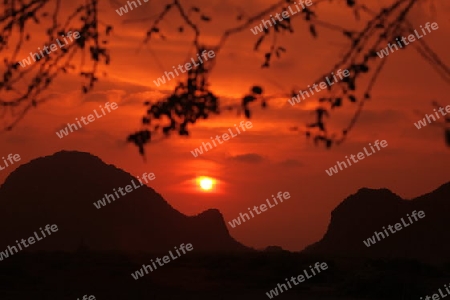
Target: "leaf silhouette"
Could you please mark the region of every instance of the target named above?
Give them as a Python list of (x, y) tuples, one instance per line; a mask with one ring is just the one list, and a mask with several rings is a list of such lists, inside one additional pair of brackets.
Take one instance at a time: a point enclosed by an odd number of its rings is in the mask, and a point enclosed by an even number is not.
[(251, 115), (250, 111), (247, 107), (244, 111), (245, 117), (249, 119), (250, 119)]
[(255, 44), (254, 49), (256, 52), (259, 48), (259, 47), (264, 39), (265, 37), (265, 35), (262, 35), (257, 41)]
[(255, 94), (260, 95), (264, 92), (263, 91), (262, 87), (258, 86), (253, 86), (251, 89), (251, 91)]
[(447, 146), (450, 147), (450, 129), (446, 129), (445, 134), (445, 141)]
[(314, 25), (312, 23), (309, 28), (310, 32), (314, 38), (317, 38), (317, 33)]

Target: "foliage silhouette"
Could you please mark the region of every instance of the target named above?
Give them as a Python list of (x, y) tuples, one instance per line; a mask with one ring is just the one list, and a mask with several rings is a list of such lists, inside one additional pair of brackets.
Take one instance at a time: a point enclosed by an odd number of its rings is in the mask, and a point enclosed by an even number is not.
[[(86, 0), (74, 10), (64, 22), (60, 18), (62, 0), (32, 0), (28, 1), (4, 0), (2, 13), (0, 17), (1, 32), (0, 37), (0, 52), (6, 51), (10, 48), (14, 49), (8, 57), (4, 59), (4, 69), (0, 83), (0, 117), (5, 120), (4, 130), (11, 130), (26, 114), (30, 109), (47, 100), (43, 93), (58, 76), (71, 70), (75, 70), (76, 66), (73, 62), (76, 54), (80, 54), (81, 58), (79, 75), (85, 78), (85, 83), (82, 87), (82, 91), (86, 93), (91, 90), (98, 79), (98, 64), (109, 64), (110, 59), (109, 52), (106, 46), (109, 42), (101, 36), (107, 36), (111, 33), (112, 27), (108, 25), (103, 25), (98, 19), (98, 0)], [(81, 37), (48, 55), (42, 56), (29, 66), (21, 67), (18, 58), (19, 51), (26, 47), (26, 43), (32, 40), (31, 30), (35, 24), (48, 23), (46, 29), (47, 45), (55, 43), (57, 38), (61, 39), (68, 32), (79, 32)], [(87, 69), (83, 70), (86, 54), (91, 65)], [(16, 43), (13, 34), (17, 30), (20, 34)], [(37, 49), (32, 49), (37, 53)]]
[[(112, 27), (101, 22), (98, 17), (98, 0), (87, 0), (74, 11), (65, 23), (58, 22), (61, 0), (31, 0), (27, 1), (5, 0), (1, 17), (0, 52), (12, 46), (11, 34), (17, 29), (20, 33), (19, 40), (14, 46), (14, 52), (3, 61), (6, 69), (0, 82), (0, 117), (6, 121), (5, 129), (10, 130), (20, 121), (29, 110), (47, 99), (43, 94), (55, 78), (75, 67), (73, 61), (75, 54), (81, 53), (83, 68), (86, 54), (91, 65), (88, 71), (80, 71), (79, 75), (87, 79), (81, 90), (86, 93), (91, 90), (98, 79), (98, 68), (100, 64), (109, 64), (110, 57), (107, 47), (108, 41), (102, 38), (110, 34)], [(297, 13), (264, 29), (262, 33), (255, 36), (254, 51), (258, 52), (265, 47), (261, 67), (270, 69), (273, 59), (283, 59), (283, 54), (290, 51), (279, 42), (281, 34), (295, 35), (292, 19), (299, 18), (306, 23), (308, 32), (313, 38), (319, 38), (323, 29), (335, 31), (348, 40), (348, 49), (341, 59), (314, 82), (319, 84), (326, 76), (339, 69), (350, 70), (350, 76), (328, 88), (327, 95), (318, 99), (314, 122), (307, 122), (303, 128), (291, 127), (296, 131), (300, 131), (317, 144), (330, 148), (343, 142), (356, 123), (366, 102), (371, 99), (371, 93), (389, 57), (379, 59), (375, 53), (390, 43), (395, 43), (397, 37), (408, 35), (414, 31), (408, 19), (411, 9), (424, 1), (417, 0), (393, 0), (378, 11), (372, 9), (362, 1), (350, 0), (339, 2), (353, 12), (355, 20), (359, 20), (362, 13), (368, 15), (368, 20), (360, 30), (351, 30), (318, 18), (317, 7), (334, 2), (327, 0), (315, 0), (311, 6), (303, 8)], [(252, 103), (258, 101), (266, 108), (269, 100), (282, 98), (289, 99), (298, 93), (293, 90), (274, 95), (265, 95), (261, 86), (250, 87), (251, 92), (243, 97), (240, 105), (221, 105), (219, 97), (209, 87), (209, 76), (213, 70), (218, 54), (231, 36), (255, 26), (270, 14), (288, 11), (288, 7), (294, 4), (294, 0), (275, 0), (265, 8), (249, 16), (242, 13), (236, 16), (236, 25), (225, 30), (216, 45), (206, 45), (201, 42), (201, 24), (214, 23), (214, 17), (204, 12), (202, 7), (190, 6), (179, 0), (168, 0), (146, 32), (143, 43), (150, 43), (156, 38), (167, 40), (162, 22), (167, 19), (170, 12), (176, 12), (183, 23), (176, 28), (182, 34), (193, 34), (192, 43), (197, 53), (213, 50), (217, 56), (189, 70), (184, 81), (178, 83), (171, 94), (157, 101), (145, 101), (146, 112), (142, 119), (143, 128), (129, 135), (127, 141), (136, 145), (141, 155), (145, 153), (144, 147), (158, 135), (167, 136), (174, 132), (180, 135), (189, 135), (189, 124), (195, 124), (198, 119), (207, 119), (212, 115), (228, 110), (236, 110), (247, 118), (252, 116)], [(31, 66), (19, 68), (17, 54), (31, 37), (27, 29), (44, 19), (51, 23), (47, 31), (48, 43), (52, 42), (60, 35), (70, 31), (79, 31), (83, 37), (55, 54), (45, 56)], [(446, 83), (450, 83), (450, 69), (427, 44), (423, 38), (410, 45), (421, 57), (430, 64)], [(333, 111), (351, 105), (356, 108), (346, 127), (336, 130), (330, 129), (325, 118), (332, 118)], [(27, 83), (28, 89), (20, 89), (23, 80)], [(81, 24), (78, 28), (73, 24), (76, 17)], [(447, 129), (446, 138), (449, 144), (450, 134)], [(369, 83), (361, 87), (363, 80)], [(7, 114), (13, 119), (8, 122)], [(51, 3), (55, 4), (51, 11)]]
[[(371, 100), (371, 92), (388, 58), (379, 59), (376, 53), (388, 43), (395, 43), (397, 37), (411, 34), (414, 30), (407, 17), (413, 7), (418, 4), (419, 0), (396, 0), (378, 12), (374, 11), (360, 1), (347, 0), (345, 5), (354, 12), (355, 19), (359, 19), (361, 13), (366, 13), (371, 18), (360, 31), (352, 31), (319, 19), (315, 10), (318, 5), (324, 5), (330, 2), (318, 0), (313, 2), (313, 6), (303, 8), (301, 12), (275, 24), (271, 27), (266, 27), (261, 36), (256, 38), (253, 50), (258, 51), (264, 43), (269, 44), (269, 51), (265, 53), (261, 68), (269, 68), (273, 58), (281, 59), (281, 54), (289, 50), (278, 44), (278, 36), (283, 33), (294, 34), (294, 29), (291, 23), (291, 18), (300, 17), (308, 24), (309, 32), (316, 39), (319, 35), (318, 27), (326, 28), (342, 33), (349, 41), (349, 48), (341, 60), (315, 82), (325, 81), (326, 76), (339, 69), (350, 70), (350, 76), (328, 88), (328, 97), (318, 98), (318, 105), (315, 110), (316, 118), (315, 123), (306, 123), (304, 131), (307, 138), (311, 137), (316, 144), (322, 143), (325, 147), (330, 148), (343, 142), (355, 124), (360, 115), (366, 101)], [(162, 134), (167, 135), (174, 131), (181, 135), (189, 135), (188, 123), (194, 124), (199, 117), (206, 119), (210, 113), (220, 114), (220, 110), (217, 96), (207, 88), (208, 76), (212, 72), (213, 64), (202, 66), (189, 73), (185, 83), (180, 82), (172, 94), (154, 104), (146, 102), (150, 107), (142, 122), (146, 128), (129, 136), (128, 141), (134, 143), (139, 147), (140, 153), (144, 155), (144, 147), (161, 128), (159, 122), (154, 126), (154, 120), (160, 120), (163, 115), (169, 118), (171, 124), (162, 128)], [(188, 27), (195, 33), (192, 42), (198, 53), (210, 49), (218, 53), (230, 36), (250, 28), (272, 12), (287, 11), (288, 6), (294, 4), (293, 0), (278, 1), (250, 17), (238, 15), (236, 19), (244, 23), (225, 30), (217, 44), (207, 47), (199, 42), (201, 33), (196, 22), (211, 21), (211, 17), (203, 18), (201, 7), (191, 7), (189, 11), (199, 14), (200, 18), (195, 14), (188, 16), (184, 7), (179, 0), (172, 0), (164, 9), (149, 30), (147, 37), (156, 29), (161, 38), (166, 39), (159, 25), (171, 9), (177, 10), (184, 23), (180, 28), (179, 32), (185, 32), (184, 28)], [(346, 101), (357, 106), (354, 116), (350, 119), (348, 125), (336, 133), (330, 133), (325, 124), (325, 117), (329, 117), (333, 110), (343, 107)], [(412, 46), (420, 56), (432, 65), (445, 82), (450, 83), (450, 68), (441, 61), (436, 53), (422, 39)], [(262, 95), (262, 87), (257, 87), (259, 92), (244, 96), (240, 107), (224, 106), (225, 110), (236, 109), (243, 112), (246, 118), (251, 118), (251, 107), (248, 105)], [(267, 105), (266, 100), (282, 97), (289, 98), (295, 96), (296, 91), (282, 94), (260, 97), (263, 108)], [(365, 87), (357, 89), (358, 83), (365, 77), (369, 77), (369, 82)], [(205, 95), (210, 95), (211, 100), (207, 100)], [(146, 140), (137, 137), (146, 135)], [(291, 130), (299, 130), (297, 126)], [(150, 42), (148, 37), (144, 42)]]

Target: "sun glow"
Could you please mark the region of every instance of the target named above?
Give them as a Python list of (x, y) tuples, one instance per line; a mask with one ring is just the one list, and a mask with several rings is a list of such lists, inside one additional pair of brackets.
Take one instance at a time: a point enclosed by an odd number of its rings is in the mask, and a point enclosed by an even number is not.
[(201, 190), (206, 191), (211, 191), (214, 187), (217, 181), (209, 177), (201, 176), (202, 177), (198, 177), (196, 181), (199, 186)]

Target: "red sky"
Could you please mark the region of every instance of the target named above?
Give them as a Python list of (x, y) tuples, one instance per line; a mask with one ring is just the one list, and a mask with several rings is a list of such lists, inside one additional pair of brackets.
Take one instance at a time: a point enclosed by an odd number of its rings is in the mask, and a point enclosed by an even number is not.
[[(80, 94), (81, 80), (76, 74), (63, 77), (50, 88), (51, 101), (34, 110), (11, 132), (0, 134), (0, 155), (19, 153), (22, 158), (21, 163), (62, 150), (86, 151), (136, 176), (149, 172), (155, 173), (157, 179), (150, 183), (174, 208), (188, 215), (194, 215), (210, 208), (218, 208), (228, 222), (252, 206), (261, 204), (273, 194), (286, 191), (292, 195), (290, 199), (234, 229), (229, 227), (231, 235), (244, 244), (259, 248), (275, 244), (290, 250), (300, 250), (321, 238), (327, 228), (331, 211), (347, 196), (363, 187), (388, 188), (402, 197), (412, 198), (428, 192), (449, 180), (450, 149), (445, 147), (442, 130), (431, 126), (417, 130), (413, 123), (432, 111), (431, 101), (435, 99), (443, 105), (450, 105), (449, 87), (437, 74), (412, 48), (392, 53), (358, 124), (345, 143), (330, 150), (318, 147), (297, 133), (289, 132), (289, 126), (303, 126), (313, 107), (307, 103), (293, 107), (284, 99), (269, 102), (269, 107), (266, 111), (255, 105), (252, 118), (253, 128), (195, 159), (190, 152), (212, 136), (224, 133), (245, 118), (234, 113), (225, 113), (206, 122), (202, 121), (192, 127), (190, 138), (176, 136), (150, 145), (147, 149), (148, 162), (144, 163), (133, 145), (125, 143), (126, 136), (140, 128), (140, 121), (145, 110), (143, 101), (160, 97), (175, 85), (175, 79), (158, 88), (152, 82), (175, 64), (187, 62), (195, 53), (189, 53), (190, 34), (181, 35), (174, 30), (182, 23), (174, 14), (164, 22), (168, 42), (156, 40), (138, 51), (150, 23), (141, 19), (155, 17), (161, 6), (152, 0), (120, 18), (115, 11), (120, 5), (102, 1), (99, 18), (114, 25), (114, 33), (110, 40), (112, 63), (107, 69), (108, 77), (102, 79), (89, 95)], [(316, 78), (329, 70), (347, 47), (347, 41), (336, 33), (319, 28), (319, 40), (312, 39), (304, 22), (295, 20), (296, 33), (283, 38), (282, 43), (289, 51), (279, 60), (274, 60), (270, 69), (260, 70), (263, 54), (251, 51), (257, 38), (248, 30), (230, 38), (217, 57), (216, 67), (210, 78), (212, 90), (224, 99), (239, 101), (255, 83), (262, 85), (268, 95), (281, 92), (274, 82), (288, 91), (293, 87), (300, 88), (313, 83)], [(238, 12), (245, 11), (249, 15), (266, 7), (270, 1), (217, 0), (188, 2), (199, 4), (213, 19), (212, 26), (205, 22), (203, 43), (215, 43), (222, 30), (236, 24), (235, 18)], [(439, 12), (437, 16), (428, 10), (429, 6), (415, 8), (409, 17), (415, 28), (428, 22), (437, 22), (440, 28), (423, 38), (450, 65), (448, 46), (450, 6), (434, 1)], [(76, 118), (87, 115), (107, 101), (115, 101), (120, 106), (117, 110), (61, 140), (54, 133)], [(355, 154), (377, 139), (388, 141), (388, 147), (361, 162), (331, 177), (324, 172), (346, 155)], [(344, 26), (352, 15), (344, 5), (326, 5), (320, 11), (319, 17)], [(220, 181), (215, 193), (199, 192), (194, 183), (196, 176), (210, 176)], [(32, 41), (24, 48), (22, 57), (44, 44), (44, 30), (36, 28)], [(0, 172), (1, 184), (15, 166)], [(341, 114), (349, 117), (353, 111), (349, 109)], [(156, 55), (163, 66), (158, 66), (152, 53)]]

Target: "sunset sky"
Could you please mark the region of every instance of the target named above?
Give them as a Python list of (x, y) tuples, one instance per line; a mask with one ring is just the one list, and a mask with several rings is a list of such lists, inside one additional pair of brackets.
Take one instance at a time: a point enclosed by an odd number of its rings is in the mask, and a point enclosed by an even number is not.
[[(419, 130), (412, 124), (434, 111), (430, 101), (435, 100), (445, 106), (450, 104), (450, 86), (411, 48), (391, 54), (384, 70), (356, 126), (345, 143), (329, 150), (316, 146), (302, 135), (288, 129), (294, 126), (303, 126), (306, 121), (311, 121), (312, 98), (294, 106), (289, 105), (286, 98), (269, 101), (266, 111), (257, 104), (253, 106), (252, 128), (219, 146), (195, 158), (190, 152), (213, 136), (225, 133), (246, 118), (233, 112), (226, 112), (207, 121), (200, 121), (192, 127), (188, 138), (176, 136), (152, 143), (146, 148), (147, 158), (146, 164), (134, 146), (125, 142), (127, 135), (141, 128), (140, 119), (145, 112), (144, 101), (159, 99), (171, 91), (176, 83), (175, 79), (157, 88), (153, 82), (174, 65), (187, 63), (195, 55), (190, 44), (193, 32), (178, 33), (176, 28), (183, 23), (175, 13), (162, 22), (168, 41), (154, 40), (146, 46), (141, 44), (152, 21), (161, 10), (162, 1), (151, 0), (121, 17), (114, 11), (127, 1), (100, 1), (100, 20), (115, 27), (110, 40), (111, 64), (104, 70), (108, 73), (87, 96), (81, 93), (81, 78), (75, 74), (68, 74), (54, 83), (49, 91), (50, 101), (33, 110), (10, 132), (0, 134), (0, 156), (18, 153), (22, 158), (21, 162), (0, 172), (0, 184), (19, 165), (41, 156), (50, 155), (61, 150), (87, 151), (137, 177), (148, 171), (154, 173), (157, 178), (149, 184), (175, 208), (186, 215), (195, 215), (207, 209), (216, 208), (221, 211), (232, 236), (244, 244), (256, 248), (277, 245), (289, 250), (300, 250), (323, 237), (328, 225), (331, 211), (347, 196), (363, 187), (388, 188), (401, 197), (412, 198), (431, 191), (449, 180), (450, 148), (445, 146), (442, 129), (430, 125)], [(313, 39), (303, 21), (294, 18), (295, 35), (286, 35), (280, 42), (288, 50), (281, 58), (273, 61), (270, 69), (261, 69), (264, 51), (251, 51), (258, 37), (248, 30), (231, 37), (216, 57), (216, 65), (210, 79), (212, 90), (224, 100), (238, 103), (254, 84), (262, 85), (267, 95), (290, 91), (293, 87), (302, 88), (330, 70), (348, 47), (348, 40), (332, 31), (318, 28), (319, 39)], [(215, 44), (224, 29), (237, 25), (236, 17), (241, 11), (249, 16), (273, 3), (269, 0), (247, 1), (235, 0), (189, 1), (181, 1), (198, 5), (212, 18), (212, 22), (202, 25), (202, 42)], [(436, 4), (437, 15), (433, 13), (428, 4), (415, 8), (409, 17), (415, 29), (428, 22), (437, 22), (440, 28), (423, 38), (449, 65), (450, 5), (437, 1), (425, 1)], [(236, 228), (231, 228), (227, 223), (250, 207), (261, 204), (278, 191), (291, 193), (290, 199)], [(93, 110), (108, 101), (118, 102), (118, 109), (62, 139), (54, 133), (79, 117), (91, 114)], [(387, 141), (389, 146), (362, 161), (330, 177), (324, 171), (351, 154), (356, 154), (377, 139)], [(322, 4), (318, 16), (332, 23), (360, 28), (365, 22), (354, 23), (352, 12), (342, 4)], [(26, 44), (19, 57), (23, 58), (43, 45), (46, 40), (43, 27), (36, 26), (31, 42)], [(212, 191), (201, 191), (196, 180), (200, 175), (216, 179), (217, 184)], [(346, 104), (350, 108), (342, 112), (339, 117), (348, 119), (356, 107)], [(68, 12), (75, 7), (64, 1), (64, 11)], [(383, 3), (391, 1), (369, 1)]]

